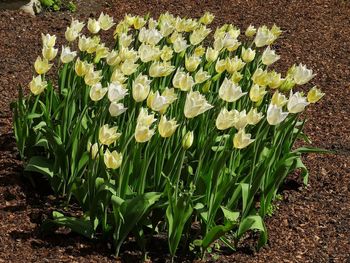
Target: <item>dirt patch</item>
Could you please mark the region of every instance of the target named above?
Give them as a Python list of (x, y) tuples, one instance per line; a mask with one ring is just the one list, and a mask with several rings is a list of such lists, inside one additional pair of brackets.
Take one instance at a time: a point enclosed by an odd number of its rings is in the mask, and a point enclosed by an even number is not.
[[(269, 245), (257, 253), (249, 240), (242, 242), (236, 254), (226, 255), (222, 252), (217, 262), (350, 262), (350, 119), (350, 68), (350, 3), (346, 1), (291, 1), (287, 0), (247, 1), (243, 0), (227, 1), (129, 1), (121, 0), (107, 2), (101, 1), (78, 1), (78, 12), (74, 14), (66, 12), (40, 14), (36, 19), (17, 11), (0, 11), (0, 206), (0, 262), (116, 262), (107, 246), (103, 243), (90, 241), (76, 235), (63, 233), (44, 236), (39, 230), (40, 223), (57, 207), (56, 200), (46, 193), (37, 193), (22, 176), (22, 167), (18, 157), (11, 129), (11, 115), (9, 104), (16, 98), (18, 85), (25, 87), (30, 80), (34, 71), (32, 65), (41, 49), (41, 32), (55, 34), (62, 40), (65, 28), (70, 22), (72, 16), (82, 19), (96, 14), (103, 10), (119, 19), (127, 13), (144, 15), (149, 12), (154, 16), (166, 11), (183, 16), (198, 17), (206, 11), (210, 11), (216, 15), (215, 25), (226, 23), (233, 23), (243, 29), (249, 25), (276, 24), (282, 27), (284, 34), (274, 47), (282, 57), (275, 67), (283, 72), (293, 63), (304, 63), (315, 70), (317, 75), (313, 81), (328, 94), (317, 106), (308, 107), (305, 115), (308, 119), (306, 131), (315, 146), (332, 150), (337, 154), (327, 155), (309, 155), (305, 157), (305, 162), (310, 172), (310, 186), (303, 188), (296, 174), (290, 177), (282, 192), (283, 200), (277, 203), (278, 207), (273, 217), (266, 219), (270, 236)], [(150, 259), (155, 262), (166, 262), (166, 242), (162, 236), (150, 243)], [(133, 249), (132, 241), (126, 247), (122, 257), (125, 262), (136, 262), (141, 254)], [(178, 259), (179, 262), (193, 260), (187, 257)]]

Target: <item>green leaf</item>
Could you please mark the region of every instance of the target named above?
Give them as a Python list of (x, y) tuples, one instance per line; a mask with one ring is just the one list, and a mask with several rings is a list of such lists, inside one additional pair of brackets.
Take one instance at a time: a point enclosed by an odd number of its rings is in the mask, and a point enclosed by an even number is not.
[(240, 212), (234, 212), (230, 210), (229, 209), (222, 206), (221, 207), (221, 208), (224, 214), (225, 219), (231, 222), (236, 222), (239, 217)]
[(249, 230), (256, 230), (260, 231), (260, 236), (258, 246), (259, 248), (266, 244), (267, 240), (267, 231), (264, 224), (263, 219), (258, 215), (250, 215), (252, 216), (248, 216), (242, 220), (239, 226), (237, 233), (237, 239), (238, 239), (245, 233)]
[(35, 156), (31, 158), (25, 168), (25, 171), (32, 172), (36, 172), (46, 176), (50, 179), (52, 179), (54, 175), (53, 172), (53, 165), (52, 161), (45, 158), (41, 156)]
[(218, 239), (223, 236), (228, 232), (234, 228), (235, 224), (231, 222), (230, 222), (225, 225), (219, 225), (212, 228), (205, 236), (202, 241), (202, 244), (203, 250), (206, 250), (210, 245), (211, 244)]

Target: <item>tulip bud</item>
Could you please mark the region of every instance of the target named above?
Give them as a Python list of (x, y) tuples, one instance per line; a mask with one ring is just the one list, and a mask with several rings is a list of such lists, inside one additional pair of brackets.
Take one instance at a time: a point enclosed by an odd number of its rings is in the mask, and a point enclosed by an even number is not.
[(88, 143), (87, 149), (91, 154), (91, 158), (94, 160), (99, 157), (98, 156), (99, 147), (98, 143), (94, 143), (93, 145), (89, 142)]
[(188, 131), (190, 132), (187, 132), (183, 138), (182, 143), (182, 145), (185, 150), (189, 149), (192, 145), (194, 140), (194, 136), (193, 131)]
[(199, 20), (199, 22), (206, 25), (211, 24), (214, 19), (215, 16), (211, 13), (209, 12), (205, 12), (205, 13)]

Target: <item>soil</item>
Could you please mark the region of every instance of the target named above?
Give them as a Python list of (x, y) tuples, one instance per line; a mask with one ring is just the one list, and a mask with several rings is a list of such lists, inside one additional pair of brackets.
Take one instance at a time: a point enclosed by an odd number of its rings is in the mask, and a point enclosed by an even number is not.
[[(208, 261), (228, 262), (350, 262), (350, 102), (350, 1), (324, 0), (303, 1), (278, 0), (186, 1), (169, 1), (165, 0), (151, 1), (131, 0), (105, 1), (79, 0), (77, 13), (62, 12), (41, 14), (34, 18), (19, 11), (0, 11), (0, 188), (0, 262), (136, 262), (140, 260), (140, 252), (133, 248), (133, 243), (127, 244), (120, 258), (116, 259), (106, 244), (88, 240), (72, 233), (61, 232), (43, 235), (40, 230), (41, 223), (55, 210), (60, 209), (54, 197), (48, 193), (38, 192), (23, 176), (23, 168), (16, 149), (12, 128), (10, 102), (16, 99), (18, 86), (26, 87), (33, 74), (33, 63), (41, 49), (41, 32), (55, 34), (62, 40), (65, 27), (70, 23), (71, 17), (82, 19), (99, 14), (102, 10), (119, 19), (127, 13), (144, 15), (148, 12), (155, 17), (166, 11), (183, 16), (198, 17), (207, 10), (217, 15), (214, 26), (226, 23), (232, 23), (244, 30), (250, 24), (257, 26), (264, 24), (271, 25), (275, 23), (283, 29), (283, 36), (274, 47), (282, 57), (276, 64), (277, 70), (284, 72), (293, 63), (304, 63), (318, 74), (312, 82), (326, 91), (326, 96), (317, 104), (307, 108), (305, 116), (308, 120), (305, 131), (310, 137), (314, 146), (332, 150), (335, 154), (321, 155), (310, 154), (303, 158), (310, 173), (310, 185), (304, 188), (297, 173), (290, 176), (286, 182), (282, 191), (282, 200), (277, 202), (274, 215), (266, 220), (269, 233), (269, 245), (257, 252), (252, 245), (256, 239), (252, 237), (240, 243), (237, 252), (233, 253), (214, 251)], [(169, 260), (164, 237), (154, 238), (149, 246), (149, 256), (151, 262), (165, 262)], [(193, 257), (184, 255), (178, 258), (177, 262), (191, 262)]]

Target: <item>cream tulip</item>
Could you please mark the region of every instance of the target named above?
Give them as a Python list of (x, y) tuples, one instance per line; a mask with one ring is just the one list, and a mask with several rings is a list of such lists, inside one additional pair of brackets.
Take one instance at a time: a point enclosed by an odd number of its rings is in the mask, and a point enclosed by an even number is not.
[(120, 138), (121, 135), (122, 134), (117, 132), (118, 127), (111, 127), (110, 129), (108, 124), (104, 124), (99, 130), (99, 142), (104, 145), (106, 145), (108, 146), (116, 141)]
[(195, 83), (193, 79), (189, 74), (184, 72), (181, 69), (177, 71), (174, 77), (172, 82), (174, 87), (179, 89), (183, 91), (189, 91), (193, 87)]
[(275, 50), (270, 49), (270, 46), (268, 46), (265, 50), (262, 55), (262, 62), (263, 64), (268, 66), (272, 64), (280, 59), (280, 56), (276, 54)]
[(146, 126), (137, 124), (135, 131), (135, 135), (134, 136), (136, 141), (140, 143), (143, 143), (149, 141), (152, 137), (154, 135), (155, 131), (154, 129), (150, 129), (149, 126)]
[(244, 62), (248, 63), (254, 60), (256, 53), (256, 51), (251, 49), (251, 48), (246, 49), (243, 47), (242, 46), (242, 51), (241, 56)]
[(278, 107), (283, 107), (288, 101), (288, 100), (285, 95), (282, 94), (278, 91), (276, 91), (273, 95), (271, 100), (271, 104), (276, 105)]
[(84, 77), (84, 82), (85, 80), (86, 85), (91, 86), (92, 86), (100, 82), (102, 78), (102, 72), (101, 70), (97, 71), (94, 71), (93, 68), (90, 68), (86, 73)]
[(116, 117), (124, 113), (127, 109), (122, 103), (112, 102), (111, 103), (109, 107), (109, 112), (112, 117)]
[(158, 127), (159, 135), (160, 133), (161, 137), (166, 138), (171, 137), (175, 132), (178, 126), (179, 126), (174, 118), (170, 120), (167, 120), (166, 116), (162, 115)]
[(302, 112), (309, 103), (308, 103), (306, 98), (302, 96), (303, 95), (299, 92), (297, 92), (293, 94), (292, 89), (290, 92), (290, 96), (288, 101), (287, 108), (290, 113), (297, 113)]
[(260, 112), (259, 114), (256, 108), (250, 108), (252, 109), (248, 112), (247, 117), (247, 123), (250, 125), (255, 125), (263, 118), (263, 114)]
[(206, 51), (206, 60), (209, 62), (213, 62), (218, 58), (219, 52), (219, 51), (210, 47), (208, 47)]
[(293, 77), (294, 80), (297, 85), (301, 85), (305, 84), (311, 80), (316, 74), (313, 74), (313, 72), (311, 69), (307, 69), (305, 65), (300, 64), (294, 68)]
[(319, 89), (315, 86), (310, 90), (309, 91), (307, 95), (307, 99), (309, 103), (315, 103), (319, 101), (325, 94), (326, 93), (322, 93), (320, 89)]
[(230, 128), (233, 127), (235, 122), (236, 116), (239, 113), (235, 110), (228, 111), (226, 108), (222, 108), (216, 120), (216, 126), (218, 130), (225, 130)]
[(208, 103), (204, 96), (197, 91), (192, 91), (192, 90), (187, 94), (186, 98), (184, 110), (184, 114), (186, 118), (193, 118), (199, 115), (212, 108), (214, 107)]
[(110, 152), (107, 148), (106, 151), (104, 154), (104, 162), (107, 168), (112, 169), (114, 169), (113, 170), (118, 168), (121, 166), (123, 159), (123, 158), (122, 154), (116, 151)]
[(194, 80), (195, 78), (195, 83), (198, 84), (202, 83), (209, 79), (211, 76), (208, 72), (204, 71), (203, 70), (201, 67), (200, 69), (195, 75)]
[(62, 49), (60, 59), (63, 64), (70, 63), (68, 62), (74, 61), (72, 60), (76, 57), (77, 53), (76, 51), (71, 51), (70, 47), (69, 46), (67, 47), (62, 46)]
[(250, 38), (251, 37), (252, 37), (256, 34), (256, 30), (257, 31), (255, 27), (251, 25), (249, 25), (245, 32), (245, 35)]
[(226, 78), (225, 78), (222, 84), (219, 89), (219, 97), (223, 100), (227, 102), (234, 102), (236, 101), (246, 94), (248, 93), (246, 92), (242, 92), (242, 90), (240, 86), (230, 80)]
[(190, 72), (194, 72), (197, 68), (201, 61), (201, 58), (196, 56), (189, 56), (191, 57), (186, 56), (185, 59), (185, 66), (186, 70)]
[(276, 125), (280, 123), (285, 120), (288, 115), (288, 112), (283, 112), (281, 107), (276, 106), (278, 105), (270, 104), (267, 111), (267, 120), (270, 125)]
[(192, 146), (194, 139), (194, 135), (193, 131), (190, 131), (186, 133), (183, 138), (182, 143), (182, 147), (186, 150), (187, 150)]
[(265, 89), (265, 87), (263, 86), (260, 87), (259, 85), (255, 84), (254, 83), (250, 90), (249, 94), (250, 100), (254, 102), (258, 102), (262, 100), (267, 92)]
[(251, 139), (251, 134), (247, 133), (246, 134), (243, 128), (242, 130), (240, 130), (234, 135), (233, 142), (234, 148), (238, 149), (242, 149), (245, 148), (253, 142), (255, 141), (255, 139)]
[(108, 87), (108, 98), (110, 102), (117, 102), (121, 100), (127, 95), (128, 95), (128, 90), (124, 88), (121, 84), (117, 83), (110, 83)]
[(105, 14), (102, 12), (99, 17), (98, 20), (99, 27), (103, 30), (107, 31), (108, 30), (114, 26), (116, 24), (113, 22), (113, 18), (106, 14)]
[(44, 58), (43, 60), (39, 55), (36, 60), (34, 64), (34, 67), (37, 74), (41, 75), (46, 73), (51, 69), (52, 65), (53, 64), (49, 64), (49, 61), (46, 59)]
[(133, 82), (132, 87), (132, 95), (134, 99), (136, 102), (140, 102), (144, 101), (147, 97), (150, 91), (150, 87), (151, 79), (150, 81), (147, 77), (147, 75), (143, 75), (140, 73)]
[(48, 60), (49, 61), (53, 60), (56, 56), (58, 52), (58, 49), (52, 48), (54, 47), (44, 45), (43, 50), (42, 48), (42, 52), (43, 58)]
[(98, 101), (100, 100), (104, 97), (108, 90), (108, 88), (103, 88), (101, 84), (102, 83), (98, 83), (94, 85), (93, 85), (90, 90), (90, 97), (92, 101)]
[(174, 65), (173, 67), (169, 62), (161, 62), (157, 61), (152, 63), (149, 69), (149, 76), (155, 78), (160, 77), (164, 77), (170, 75), (175, 69)]
[(42, 35), (42, 40), (43, 46), (52, 47), (54, 47), (56, 42), (56, 38), (57, 39), (55, 35), (52, 35), (52, 36), (49, 34), (44, 35), (42, 32), (41, 37)]
[(33, 77), (32, 81), (29, 84), (30, 91), (35, 95), (39, 95), (40, 94), (46, 89), (47, 85), (47, 81), (42, 80), (42, 78), (40, 75), (36, 77)]
[(88, 21), (87, 27), (89, 31), (93, 34), (97, 34), (100, 30), (101, 28), (99, 22), (95, 19), (89, 18)]

